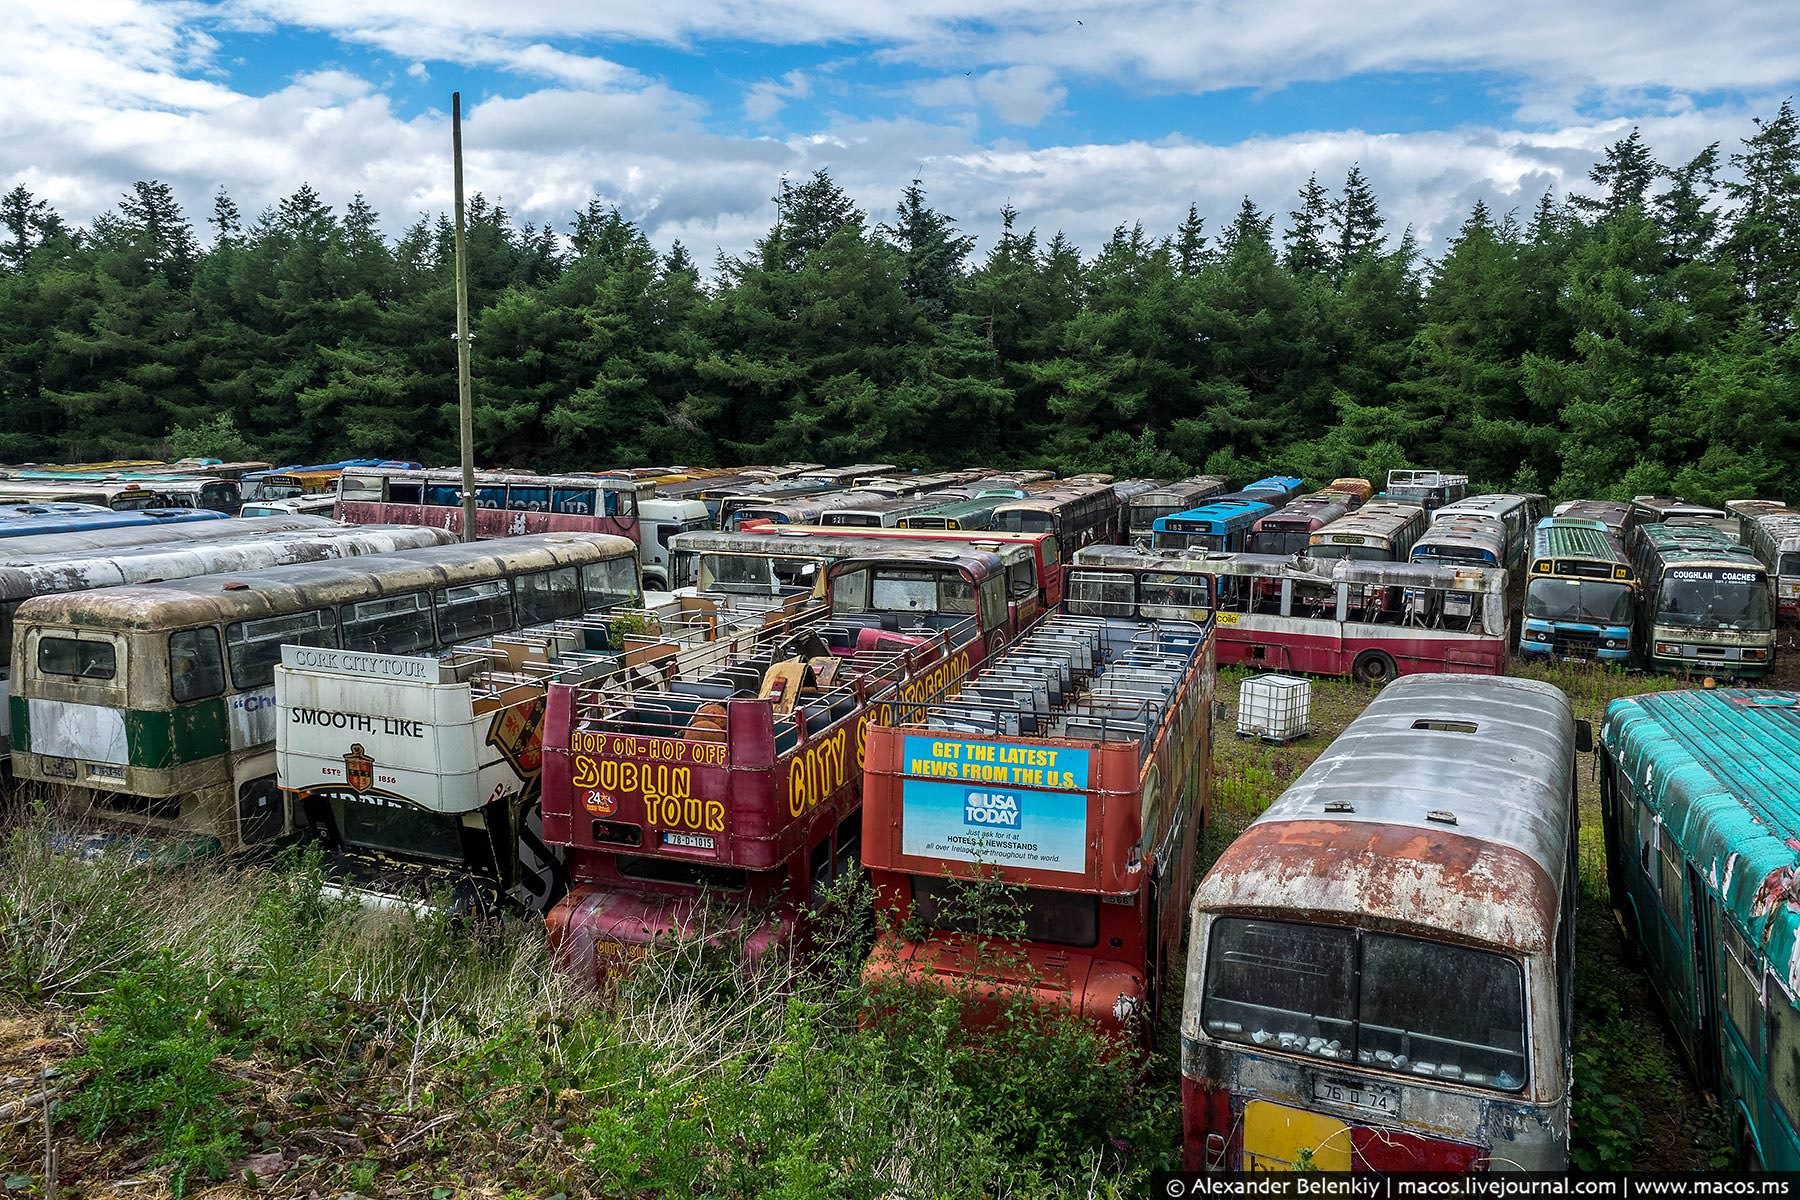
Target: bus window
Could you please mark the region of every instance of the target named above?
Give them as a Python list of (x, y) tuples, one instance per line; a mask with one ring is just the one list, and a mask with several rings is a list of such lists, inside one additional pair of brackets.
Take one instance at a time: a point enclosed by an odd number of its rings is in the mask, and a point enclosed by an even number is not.
[(199, 506), (217, 511), (228, 511), (239, 503), (240, 495), (236, 486), (228, 483), (206, 484), (200, 489)]
[(505, 507), (505, 500), (506, 488), (502, 486), (478, 486), (476, 490), (476, 503), (478, 508), (489, 510), (499, 510)]
[(360, 602), (344, 606), (341, 612), (345, 648), (370, 652), (402, 655), (428, 651), (435, 645), (429, 604), (425, 593), (415, 592)]
[(427, 484), (425, 488), (425, 505), (437, 507), (459, 507), (461, 503), (459, 488), (451, 484)]
[(1127, 575), (1094, 574), (1077, 571), (1070, 576), (1065, 599), (1069, 611), (1075, 615), (1130, 618), (1135, 616), (1135, 603), (1132, 579)]
[(558, 514), (569, 515), (592, 515), (595, 511), (595, 490), (590, 488), (567, 488), (559, 487), (554, 490), (553, 511)]
[(508, 488), (506, 503), (508, 509), (516, 511), (544, 512), (549, 511), (550, 497), (550, 488), (542, 486), (521, 486), (515, 485)]
[(1038, 587), (1036, 576), (1035, 563), (1032, 559), (1027, 558), (1008, 566), (1006, 573), (1008, 594), (1013, 599), (1026, 599), (1037, 593)]
[(520, 576), (514, 580), (520, 626), (536, 625), (579, 614), (582, 610), (581, 591), (576, 568), (572, 566)]
[[(382, 500), (383, 476), (366, 476), (345, 472), (340, 479), (339, 495), (341, 499), (349, 501), (378, 502)], [(298, 492), (298, 484), (292, 484), (294, 491), (282, 490), (278, 498), (286, 498)], [(283, 478), (281, 482), (284, 486), (290, 484), (290, 478)], [(271, 490), (268, 494), (277, 495)]]
[(635, 560), (630, 558), (618, 558), (588, 565), (582, 568), (582, 585), (585, 598), (585, 611), (592, 613), (622, 605), (635, 603), (639, 597)]
[(179, 704), (221, 694), (225, 688), (224, 669), (217, 630), (210, 626), (172, 633), (169, 638), (169, 661), (172, 699)]
[(194, 507), (192, 495), (181, 495), (161, 496), (155, 493), (136, 491), (119, 493), (111, 502), (111, 507), (116, 511), (140, 511), (155, 507)]
[(1517, 962), (1490, 952), (1421, 939), (1368, 933), (1364, 935), (1357, 1054), (1359, 1062), (1422, 1075), (1429, 1067), (1437, 1078), (1514, 1091), (1525, 1086), (1525, 1015), (1522, 972)]
[(116, 676), (116, 650), (111, 643), (97, 640), (56, 637), (43, 637), (39, 642), (37, 659), (39, 672), (76, 678), (108, 680)]
[(512, 611), (510, 595), (506, 580), (489, 580), (440, 590), (435, 593), (436, 618), (441, 635), (445, 643), (456, 643), (500, 632), (512, 626)]
[(970, 885), (964, 881), (927, 876), (912, 876), (911, 883), (914, 911), (920, 921), (931, 928), (964, 933), (1006, 934), (1005, 928), (992, 928), (994, 922), (1003, 926), (1022, 920), (1025, 941), (1077, 947), (1093, 947), (1098, 941), (1098, 895), (1027, 888), (1018, 895), (1016, 912), (983, 913), (971, 901)]
[(1771, 1096), (1781, 1105), (1790, 1123), (1800, 1124), (1800, 1037), (1800, 1012), (1786, 997), (1778, 977), (1771, 972), (1766, 978), (1766, 993), (1769, 998), (1768, 1015), (1768, 1089)]
[(1185, 574), (1148, 572), (1141, 579), (1142, 616), (1146, 618), (1192, 620), (1204, 619), (1211, 602), (1208, 586), (1203, 578)]
[(274, 667), (280, 661), (282, 644), (337, 647), (336, 615), (328, 608), (285, 615), (233, 623), (227, 627), (226, 638), (233, 682), (240, 690), (272, 684)]
[(979, 592), (981, 627), (985, 629), (997, 628), (1006, 622), (1008, 611), (1004, 580), (999, 577), (993, 577), (982, 582)]
[(417, 482), (403, 482), (396, 480), (391, 480), (388, 485), (388, 502), (398, 504), (417, 505), (423, 502), (423, 486)]
[(1220, 1040), (1253, 1043), (1320, 1057), (1341, 1058), (1354, 1043), (1352, 1024), (1355, 1012), (1355, 936), (1352, 929), (1224, 917), (1214, 923), (1207, 963), (1203, 1018), (1206, 1030)]
[(1755, 952), (1734, 926), (1724, 921), (1726, 960), (1724, 975), (1725, 1006), (1731, 1024), (1749, 1050), (1752, 1061), (1760, 1061), (1762, 1056), (1763, 1030), (1762, 1000), (1758, 990), (1760, 975)]

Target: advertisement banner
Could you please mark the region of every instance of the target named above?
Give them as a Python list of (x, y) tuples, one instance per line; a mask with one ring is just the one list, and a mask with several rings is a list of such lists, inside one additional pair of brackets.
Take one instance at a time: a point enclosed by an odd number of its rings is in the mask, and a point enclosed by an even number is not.
[(1082, 874), (1086, 869), (1088, 752), (1084, 749), (1001, 743), (954, 741), (908, 735), (904, 742), (906, 776), (902, 792), (902, 852), (908, 855), (1001, 866)]

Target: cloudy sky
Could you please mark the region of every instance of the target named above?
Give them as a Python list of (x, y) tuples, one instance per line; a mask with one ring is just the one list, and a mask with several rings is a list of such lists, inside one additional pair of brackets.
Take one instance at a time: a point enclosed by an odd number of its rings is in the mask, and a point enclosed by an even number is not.
[(767, 228), (778, 178), (826, 168), (880, 220), (911, 177), (987, 246), (1009, 201), (1028, 225), (1065, 231), (1090, 253), (1120, 221), (1168, 233), (1193, 202), (1217, 229), (1245, 194), (1283, 214), (1311, 170), (1334, 188), (1354, 162), (1374, 181), (1389, 219), (1439, 246), (1475, 198), (1527, 210), (1545, 190), (1577, 190), (1600, 149), (1639, 125), (1664, 161), (1679, 161), (1715, 139), (1729, 151), (1800, 82), (1800, 29), (1791, 0), (1389, 0), (1379, 5), (1329, 0), (990, 0), (311, 0), (8, 0), (0, 45), (0, 188), (21, 182), (78, 223), (109, 207), (136, 178), (168, 180), (197, 221), (221, 184), (250, 215), (307, 180), (337, 207), (361, 190), (393, 229), (450, 205), (449, 94), (462, 91), (468, 183), (525, 219), (566, 229), (571, 213), (596, 195), (641, 223), (661, 246), (681, 237), (704, 262), (717, 246), (736, 253)]

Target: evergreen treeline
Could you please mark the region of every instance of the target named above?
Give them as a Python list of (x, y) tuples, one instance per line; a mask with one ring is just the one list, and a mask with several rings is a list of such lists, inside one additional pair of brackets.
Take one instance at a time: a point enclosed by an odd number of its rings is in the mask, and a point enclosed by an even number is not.
[[(659, 256), (640, 229), (595, 201), (561, 238), (477, 197), (469, 210), (477, 453), (482, 464), (546, 468), (681, 462), (888, 460), (914, 467), (989, 461), (1173, 477), (1199, 468), (1246, 478), (1278, 469), (1320, 480), (1413, 464), (1467, 470), (1478, 483), (1591, 497), (1675, 491), (1696, 499), (1789, 495), (1800, 458), (1800, 122), (1790, 101), (1727, 156), (1715, 145), (1680, 166), (1663, 166), (1635, 130), (1591, 169), (1592, 195), (1542, 199), (1528, 216), (1474, 207), (1439, 261), (1424, 261), (1410, 234), (1386, 238), (1378, 196), (1354, 167), (1336, 194), (1312, 178), (1283, 217), (1246, 201), (1226, 228), (1209, 232), (1194, 209), (1170, 237), (1124, 224), (1092, 255), (1003, 211), (1001, 237), (983, 257), (915, 181), (888, 220), (873, 225), (825, 173), (780, 185), (775, 225), (744, 257), (721, 257), (709, 282), (680, 245)], [(106, 459), (166, 446), (288, 461), (368, 455), (454, 460), (453, 244), (447, 219), (421, 219), (391, 244), (360, 196), (338, 215), (308, 185), (248, 223), (223, 191), (213, 200), (207, 249), (167, 185), (145, 181), (82, 231), (21, 186), (0, 199), (0, 461)]]

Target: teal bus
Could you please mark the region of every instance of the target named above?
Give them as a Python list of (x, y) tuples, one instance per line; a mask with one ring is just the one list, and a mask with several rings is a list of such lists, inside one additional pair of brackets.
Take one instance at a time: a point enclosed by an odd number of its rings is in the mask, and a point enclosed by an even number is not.
[(1526, 581), (1519, 647), (1521, 656), (1536, 658), (1571, 658), (1624, 663), (1631, 657), (1635, 577), (1615, 534), (1602, 520), (1554, 515), (1540, 520), (1534, 528)]
[(1620, 926), (1639, 949), (1652, 987), (1702, 1088), (1718, 1098), (1745, 1163), (1774, 1171), (1800, 1170), (1800, 1006), (1795, 966), (1800, 945), (1800, 880), (1793, 846), (1800, 833), (1800, 693), (1731, 689), (1662, 692), (1612, 702), (1599, 745), (1602, 813), (1612, 906)]
[(1631, 533), (1631, 564), (1637, 577), (1638, 595), (1636, 630), (1647, 668), (1666, 673), (1757, 678), (1769, 672), (1775, 653), (1774, 599), (1765, 566), (1753, 551), (1707, 525), (1650, 523), (1636, 526)]

